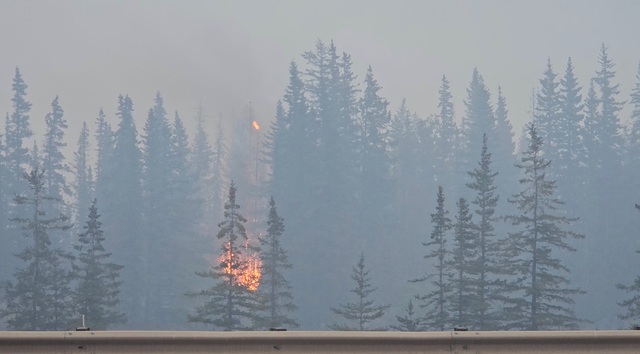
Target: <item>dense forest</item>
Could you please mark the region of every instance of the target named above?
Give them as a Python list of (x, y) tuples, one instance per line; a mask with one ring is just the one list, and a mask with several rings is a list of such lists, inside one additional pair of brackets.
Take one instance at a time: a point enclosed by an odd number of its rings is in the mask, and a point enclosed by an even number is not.
[[(95, 120), (83, 123), (79, 136), (71, 137), (61, 101), (73, 105), (73, 97), (54, 97), (46, 117), (31, 117), (26, 74), (16, 68), (4, 132), (0, 136), (0, 227), (4, 247), (0, 248), (1, 328), (21, 330), (61, 330), (78, 326), (82, 314), (94, 329), (262, 330), (274, 327), (297, 329), (439, 331), (461, 326), (479, 330), (618, 329), (640, 322), (640, 291), (638, 215), (640, 160), (640, 68), (635, 85), (629, 93), (619, 90), (614, 62), (605, 45), (593, 52), (599, 68), (591, 77), (577, 78), (571, 57), (561, 64), (543, 60), (529, 118), (525, 129), (516, 136), (508, 108), (508, 93), (487, 86), (479, 69), (471, 71), (463, 107), (454, 107), (449, 79), (443, 74), (433, 115), (420, 116), (403, 100), (393, 112), (370, 65), (362, 77), (353, 71), (352, 57), (331, 43), (320, 42), (288, 66), (289, 81), (269, 126), (260, 127), (252, 113), (225, 125), (221, 120), (213, 132), (207, 131), (203, 110), (189, 118), (167, 112), (160, 92), (145, 114), (136, 113), (132, 99), (124, 93), (117, 98), (117, 116), (109, 117), (97, 106)], [(32, 122), (42, 118), (47, 128), (42, 141), (33, 140)]]

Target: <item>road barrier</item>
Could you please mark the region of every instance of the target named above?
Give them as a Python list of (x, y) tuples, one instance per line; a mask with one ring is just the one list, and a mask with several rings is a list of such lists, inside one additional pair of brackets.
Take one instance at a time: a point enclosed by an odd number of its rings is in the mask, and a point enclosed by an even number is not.
[(6, 332), (0, 332), (0, 353), (44, 353), (49, 354), (66, 353), (90, 353), (94, 354), (113, 353), (301, 353), (427, 353), (431, 354), (522, 353), (640, 353), (640, 331), (541, 331), (531, 332), (509, 331), (505, 332), (485, 331), (421, 332), (417, 333), (397, 332), (340, 332), (306, 331), (241, 332), (133, 331)]

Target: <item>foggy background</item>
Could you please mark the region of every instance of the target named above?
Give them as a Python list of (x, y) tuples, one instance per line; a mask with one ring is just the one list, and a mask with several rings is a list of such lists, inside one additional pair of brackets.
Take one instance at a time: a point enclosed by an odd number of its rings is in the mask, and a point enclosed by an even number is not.
[(3, 45), (0, 70), (0, 112), (10, 112), (11, 80), (15, 66), (19, 66), (29, 87), (28, 96), (33, 105), (31, 115), (36, 140), (42, 133), (44, 118), (55, 95), (59, 95), (73, 137), (83, 121), (93, 122), (101, 107), (109, 118), (116, 111), (118, 94), (127, 93), (132, 97), (138, 123), (143, 120), (156, 92), (162, 92), (168, 112), (178, 110), (188, 125), (201, 102), (210, 122), (220, 117), (245, 116), (248, 102), (252, 102), (255, 117), (261, 124), (274, 118), (276, 100), (280, 99), (288, 80), (287, 67), (291, 60), (301, 61), (300, 54), (313, 46), (317, 40), (334, 41), (339, 48), (352, 54), (355, 74), (362, 80), (367, 66), (372, 66), (393, 112), (405, 97), (412, 110), (424, 117), (436, 111), (438, 86), (444, 73), (451, 83), (458, 120), (463, 111), (462, 100), (474, 66), (482, 73), (490, 90), (495, 91), (499, 84), (507, 95), (514, 130), (517, 136), (530, 115), (532, 93), (549, 57), (558, 69), (572, 56), (578, 78), (591, 77), (596, 69), (596, 55), (601, 44), (605, 43), (615, 61), (622, 95), (627, 95), (632, 85), (640, 54), (640, 47), (635, 45), (640, 28), (637, 18), (640, 6), (637, 1), (272, 1), (4, 1), (0, 3), (0, 40)]
[[(504, 93), (516, 143), (526, 123), (532, 120), (532, 102), (549, 58), (560, 80), (568, 57), (572, 58), (584, 103), (591, 78), (599, 71), (598, 56), (602, 47), (616, 66), (613, 84), (620, 84), (616, 100), (628, 102), (617, 115), (628, 130), (631, 110), (628, 97), (637, 81), (640, 48), (637, 44), (639, 3), (635, 1), (284, 1), (1, 1), (0, 6), (0, 113), (13, 112), (11, 83), (17, 66), (28, 86), (26, 99), (33, 104), (29, 116), (37, 144), (42, 147), (46, 116), (57, 94), (69, 127), (65, 132), (65, 157), (71, 159), (82, 123), (87, 122), (93, 139), (97, 114), (102, 108), (110, 125), (117, 127), (118, 94), (131, 96), (138, 135), (132, 146), (148, 152), (143, 128), (157, 91), (164, 100), (155, 113), (165, 110), (170, 121), (178, 110), (193, 142), (198, 106), (204, 107), (204, 126), (211, 143), (226, 141), (231, 149), (224, 168), (211, 168), (224, 177), (214, 188), (228, 188), (227, 178), (237, 180), (242, 208), (252, 220), (251, 232), (256, 234), (266, 210), (267, 192), (291, 192), (279, 201), (294, 265), (294, 292), (303, 329), (325, 329), (330, 321), (330, 307), (344, 299), (350, 285), (348, 275), (358, 251), (369, 252), (374, 281), (381, 290), (380, 303), (393, 303), (385, 323), (401, 313), (404, 300), (414, 291), (406, 280), (421, 276), (417, 265), (425, 251), (420, 246), (432, 230), (427, 217), (433, 212), (437, 181), (447, 184), (447, 207), (453, 215), (455, 199), (465, 186), (468, 168), (445, 159), (434, 162), (430, 150), (410, 139), (402, 142), (409, 153), (397, 161), (400, 179), (382, 182), (385, 160), (374, 154), (357, 160), (339, 145), (322, 140), (340, 135), (328, 130), (308, 139), (325, 149), (306, 154), (304, 129), (281, 140), (294, 163), (277, 169), (258, 159), (269, 141), (270, 123), (289, 83), (289, 64), (296, 60), (303, 74), (314, 67), (301, 57), (323, 43), (350, 54), (361, 95), (368, 65), (382, 88), (378, 95), (389, 101), (388, 111), (395, 117), (403, 97), (425, 135), (432, 127), (426, 119), (437, 113), (438, 92), (443, 74), (450, 81), (456, 120), (460, 124), (474, 67), (480, 72), (495, 103), (499, 85)], [(617, 303), (623, 295), (614, 284), (632, 281), (637, 267), (637, 201), (638, 145), (631, 145), (617, 161), (604, 154), (603, 162), (620, 162), (620, 174), (605, 164), (566, 171), (560, 195), (571, 197), (568, 213), (583, 218), (577, 231), (587, 231), (586, 240), (578, 242), (576, 255), (560, 253), (571, 266), (573, 281), (590, 292), (572, 307), (591, 322), (583, 327), (620, 328)], [(176, 284), (193, 274), (193, 267), (183, 273), (170, 262), (157, 262), (175, 251), (175, 244), (199, 247), (176, 236), (160, 224), (138, 218), (131, 223), (148, 222), (149, 230), (128, 229), (119, 217), (143, 208), (106, 192), (105, 233), (120, 238), (119, 248), (128, 252), (130, 239), (151, 245), (160, 229), (165, 236), (158, 258), (124, 254), (126, 292), (122, 293), (128, 310), (142, 308), (155, 322), (134, 313), (124, 328), (184, 328), (185, 314), (171, 311), (187, 289), (165, 285), (164, 273), (149, 265), (157, 263), (170, 268)], [(105, 164), (113, 169), (101, 178), (126, 197), (132, 194), (113, 180), (130, 172), (128, 182), (145, 183), (155, 174), (136, 176), (132, 171), (141, 167), (144, 159), (122, 152), (114, 162), (131, 157), (132, 165)], [(223, 210), (216, 209), (215, 217), (205, 213), (203, 238), (214, 239)], [(136, 282), (136, 263), (144, 258), (144, 270), (155, 277)], [(339, 117), (312, 114), (295, 116), (298, 123)], [(144, 282), (173, 292), (161, 302)], [(506, 203), (509, 187), (501, 187), (503, 213), (516, 209)], [(599, 172), (587, 191), (574, 178), (590, 179), (593, 171)], [(152, 207), (165, 204), (149, 198), (145, 217), (156, 216)], [(247, 130), (251, 117), (265, 128), (259, 131)], [(581, 168), (594, 162), (594, 154), (581, 156)], [(512, 161), (502, 158), (505, 180)], [(389, 198), (392, 188), (406, 198)], [(173, 263), (192, 257), (186, 250)], [(164, 311), (155, 311), (164, 300), (170, 304)], [(135, 297), (137, 284), (148, 293)], [(610, 138), (596, 133), (592, 143)], [(314, 84), (304, 77), (305, 90)], [(314, 105), (313, 92), (304, 91)], [(94, 141), (89, 154), (96, 155)], [(226, 134), (217, 134), (221, 124)], [(34, 141), (24, 141), (30, 150)], [(448, 171), (457, 178), (446, 179)]]

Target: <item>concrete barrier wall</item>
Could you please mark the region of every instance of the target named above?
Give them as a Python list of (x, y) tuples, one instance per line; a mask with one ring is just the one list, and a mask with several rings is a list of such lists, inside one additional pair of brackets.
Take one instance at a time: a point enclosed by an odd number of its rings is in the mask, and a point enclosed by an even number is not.
[(490, 332), (428, 332), (414, 333), (392, 332), (307, 332), (299, 331), (277, 332), (226, 332), (114, 331), (88, 331), (84, 332), (0, 332), (0, 353), (44, 353), (48, 354), (61, 353), (312, 353), (338, 354), (343, 353), (427, 353), (431, 354), (450, 353), (594, 353), (640, 353), (640, 331), (624, 331)]

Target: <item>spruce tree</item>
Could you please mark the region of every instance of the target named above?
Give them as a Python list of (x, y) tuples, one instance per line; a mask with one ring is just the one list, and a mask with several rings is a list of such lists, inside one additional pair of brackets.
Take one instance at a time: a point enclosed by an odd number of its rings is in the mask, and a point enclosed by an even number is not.
[(80, 229), (82, 220), (86, 220), (91, 203), (92, 196), (95, 195), (91, 173), (91, 167), (89, 163), (89, 151), (90, 147), (89, 136), (89, 131), (86, 122), (83, 122), (82, 128), (78, 140), (77, 150), (74, 154), (74, 173), (75, 177), (73, 189), (75, 198), (74, 215), (75, 225)]
[(0, 312), (0, 316), (5, 318), (10, 329), (17, 330), (63, 330), (69, 327), (75, 316), (71, 300), (71, 291), (70, 287), (71, 275), (69, 262), (72, 257), (62, 250), (52, 248), (50, 236), (56, 232), (65, 232), (71, 228), (65, 215), (48, 216), (46, 212), (48, 203), (55, 202), (55, 198), (47, 195), (44, 172), (37, 167), (23, 177), (27, 182), (31, 192), (27, 195), (19, 194), (13, 199), (17, 206), (23, 206), (29, 209), (30, 217), (16, 217), (11, 219), (22, 227), (25, 237), (32, 243), (16, 255), (25, 265), (16, 271), (13, 282), (8, 282), (5, 286), (5, 305)]
[(193, 314), (188, 316), (189, 322), (203, 323), (217, 329), (229, 331), (250, 329), (252, 323), (256, 318), (255, 310), (256, 306), (256, 297), (254, 293), (241, 283), (238, 275), (246, 270), (248, 264), (242, 259), (243, 251), (242, 243), (247, 241), (247, 237), (244, 224), (248, 221), (239, 213), (240, 206), (236, 203), (236, 187), (232, 181), (224, 208), (224, 220), (218, 224), (219, 230), (216, 237), (222, 242), (219, 263), (212, 266), (205, 272), (196, 272), (197, 275), (212, 283), (206, 289), (196, 292), (187, 293), (187, 296), (204, 299), (204, 303), (196, 307)]
[[(196, 116), (196, 133), (193, 141), (189, 159), (190, 163), (190, 169), (195, 179), (195, 189), (200, 197), (204, 200), (204, 204), (201, 214), (201, 218), (198, 222), (199, 232), (204, 233), (216, 226), (214, 221), (216, 216), (222, 213), (221, 200), (214, 198), (214, 188), (219, 186), (213, 183), (214, 175), (214, 170), (212, 170), (212, 162), (215, 156), (206, 133), (204, 125), (204, 115), (203, 108), (199, 106)], [(221, 174), (223, 170), (215, 170), (215, 176)]]
[(576, 181), (576, 178), (584, 177), (584, 171), (580, 172), (580, 170), (585, 163), (586, 155), (584, 143), (583, 111), (584, 105), (582, 101), (581, 88), (574, 73), (574, 68), (571, 58), (569, 58), (566, 67), (564, 77), (560, 79), (559, 92), (560, 116), (560, 120), (557, 125), (558, 130), (557, 135), (564, 138), (557, 140), (557, 159), (554, 163), (564, 180), (569, 180)]
[[(504, 195), (509, 195), (516, 192), (518, 188), (518, 171), (515, 167), (516, 157), (513, 128), (509, 119), (506, 99), (502, 92), (501, 88), (499, 85), (495, 114), (496, 121), (495, 132), (495, 136), (491, 141), (492, 160), (493, 168), (501, 172), (495, 178), (495, 183), (500, 189)], [(506, 210), (497, 209), (502, 213), (506, 213)]]
[[(7, 213), (7, 218), (23, 217), (30, 212), (21, 205), (12, 205), (15, 193), (24, 195), (29, 193), (29, 188), (23, 177), (26, 172), (25, 166), (30, 164), (31, 160), (28, 147), (26, 146), (27, 140), (33, 136), (30, 124), (29, 112), (32, 104), (26, 100), (27, 91), (28, 87), (23, 78), (20, 70), (16, 67), (12, 85), (13, 96), (12, 100), (13, 112), (7, 116), (4, 136), (5, 142), (5, 149), (6, 178), (3, 185), (7, 194), (6, 201), (8, 206)], [(7, 245), (6, 249), (9, 262), (3, 271), (7, 273), (2, 277), (6, 280), (9, 276), (8, 272), (17, 264), (11, 264), (14, 258), (13, 256), (25, 246), (20, 237), (20, 232), (9, 223), (6, 229), (12, 240)]]
[[(51, 104), (51, 111), (45, 116), (46, 130), (42, 156), (43, 160), (42, 167), (45, 173), (46, 186), (49, 194), (54, 197), (62, 201), (66, 197), (71, 195), (71, 190), (65, 178), (65, 174), (72, 172), (66, 161), (63, 151), (67, 144), (64, 140), (65, 131), (68, 127), (67, 121), (64, 117), (64, 111), (60, 105), (58, 96), (57, 95)], [(58, 206), (59, 211), (63, 211), (68, 208), (62, 204)]]
[(103, 110), (101, 109), (98, 114), (95, 124), (96, 128), (95, 136), (96, 146), (96, 164), (95, 173), (96, 177), (95, 188), (96, 197), (100, 200), (103, 200), (103, 206), (111, 194), (109, 188), (110, 173), (112, 173), (111, 162), (114, 146), (114, 133), (110, 125), (106, 120)]
[(453, 277), (451, 288), (452, 294), (450, 302), (450, 310), (453, 323), (458, 326), (471, 327), (481, 329), (478, 325), (479, 324), (478, 307), (481, 293), (479, 287), (476, 288), (477, 266), (479, 255), (479, 241), (476, 236), (476, 228), (472, 220), (472, 215), (469, 209), (469, 205), (465, 198), (460, 198), (457, 203), (458, 212), (453, 224), (454, 238), (454, 242), (450, 267)]
[(506, 288), (510, 295), (506, 298), (504, 320), (508, 328), (527, 330), (560, 329), (576, 328), (581, 322), (574, 313), (575, 296), (585, 292), (572, 286), (568, 277), (569, 269), (558, 257), (557, 252), (573, 252), (577, 251), (568, 242), (572, 239), (579, 239), (585, 236), (566, 229), (566, 225), (572, 225), (578, 219), (567, 217), (561, 209), (564, 202), (555, 196), (556, 182), (549, 178), (548, 170), (551, 162), (544, 157), (542, 146), (543, 142), (534, 124), (528, 124), (529, 146), (518, 165), (524, 176), (520, 179), (521, 191), (508, 200), (521, 212), (507, 217), (516, 230), (508, 235), (505, 251), (508, 258), (504, 268), (513, 278)]
[(393, 191), (393, 184), (390, 176), (391, 162), (388, 152), (388, 133), (391, 117), (388, 107), (388, 101), (380, 96), (381, 87), (375, 78), (371, 67), (369, 67), (365, 79), (365, 88), (360, 103), (359, 154), (360, 192), (358, 197), (361, 202), (360, 208), (360, 224), (359, 229), (367, 235), (374, 235), (387, 227), (384, 222), (388, 218), (386, 214)]
[(625, 103), (616, 99), (619, 92), (619, 84), (614, 84), (615, 73), (613, 60), (608, 56), (607, 49), (603, 43), (598, 58), (598, 63), (600, 67), (592, 81), (595, 87), (594, 97), (587, 97), (588, 100), (595, 100), (595, 102), (587, 102), (587, 105), (596, 103), (596, 112), (588, 112), (593, 107), (587, 107), (585, 126), (587, 130), (587, 147), (589, 160), (593, 164), (589, 174), (593, 179), (593, 183), (600, 184), (607, 183), (612, 176), (616, 178), (620, 177), (621, 159), (624, 147), (620, 120), (618, 114)]
[(487, 141), (487, 136), (483, 134), (483, 144), (478, 166), (472, 171), (468, 172), (469, 176), (473, 178), (472, 182), (466, 184), (476, 194), (471, 202), (475, 207), (474, 213), (479, 217), (474, 226), (477, 237), (476, 245), (478, 254), (472, 267), (477, 275), (476, 286), (477, 296), (472, 321), (468, 325), (482, 330), (495, 328), (496, 323), (493, 317), (491, 300), (494, 296), (496, 276), (500, 272), (498, 268), (500, 259), (500, 245), (497, 239), (494, 225), (496, 221), (495, 213), (499, 198), (494, 180), (499, 174), (492, 169), (492, 154), (488, 152)]
[(377, 289), (371, 283), (371, 278), (369, 275), (370, 270), (365, 265), (365, 258), (362, 252), (357, 265), (352, 268), (352, 272), (351, 279), (355, 282), (355, 287), (351, 290), (356, 296), (355, 301), (344, 304), (340, 304), (338, 308), (331, 308), (332, 312), (344, 319), (347, 323), (335, 323), (329, 326), (333, 330), (348, 330), (355, 331), (380, 330), (383, 328), (373, 328), (369, 326), (369, 323), (382, 317), (390, 305), (375, 305), (375, 301), (371, 297), (372, 293)]
[[(149, 239), (144, 241), (143, 247), (149, 250), (149, 256), (153, 254), (158, 255), (163, 254), (165, 249), (170, 249), (170, 239), (176, 237), (175, 229), (178, 225), (172, 217), (171, 208), (175, 206), (171, 202), (173, 184), (170, 159), (172, 138), (169, 124), (161, 95), (157, 91), (153, 106), (149, 111), (145, 122), (143, 138), (143, 166), (142, 175), (144, 228), (143, 235), (153, 235), (153, 240)], [(167, 312), (174, 302), (166, 299), (167, 294), (171, 289), (176, 287), (173, 274), (175, 267), (167, 267), (167, 263), (162, 261), (156, 263), (153, 259), (142, 259), (145, 274), (144, 301), (146, 305), (143, 314), (143, 322), (156, 328), (162, 327), (174, 321)]]
[(460, 172), (455, 170), (457, 165), (456, 160), (458, 156), (457, 145), (459, 137), (459, 133), (455, 121), (453, 101), (453, 97), (450, 90), (450, 85), (448, 79), (443, 75), (438, 93), (439, 94), (438, 105), (438, 112), (434, 126), (433, 135), (433, 146), (435, 162), (435, 182), (439, 184), (447, 183), (450, 188), (446, 188), (447, 192), (452, 193), (454, 188), (452, 182), (455, 174)]
[(293, 267), (288, 258), (287, 253), (280, 240), (285, 230), (284, 219), (278, 215), (274, 199), (272, 196), (269, 203), (269, 212), (267, 222), (267, 232), (265, 236), (259, 236), (260, 250), (260, 257), (262, 265), (260, 284), (257, 291), (261, 297), (263, 316), (258, 328), (293, 328), (298, 327), (298, 323), (291, 316), (298, 308), (293, 301), (292, 289), (283, 272)]
[[(427, 329), (443, 331), (451, 325), (451, 316), (449, 302), (449, 298), (451, 294), (451, 285), (450, 252), (447, 247), (447, 241), (452, 224), (451, 219), (447, 216), (449, 212), (445, 207), (445, 198), (442, 186), (438, 186), (438, 190), (435, 214), (431, 213), (431, 221), (433, 228), (430, 236), (430, 240), (421, 244), (429, 249), (424, 257), (429, 262), (433, 261), (435, 272), (426, 272), (423, 277), (411, 281), (414, 282), (427, 282), (433, 286), (426, 293), (417, 295), (416, 298), (421, 301), (420, 307), (426, 310), (424, 322)], [(432, 277), (436, 279), (429, 281)]]
[(494, 131), (496, 126), (494, 113), (490, 98), (490, 93), (477, 69), (474, 69), (472, 80), (467, 89), (467, 97), (464, 101), (466, 109), (465, 115), (462, 122), (461, 132), (462, 136), (461, 147), (463, 149), (461, 157), (462, 158), (461, 165), (462, 169), (460, 172), (461, 180), (466, 172), (472, 170), (476, 160), (477, 152), (481, 149), (483, 133), (493, 140), (497, 138)]
[(390, 327), (394, 330), (405, 332), (417, 332), (423, 330), (423, 320), (419, 315), (418, 317), (414, 310), (414, 306), (412, 300), (410, 299), (405, 310), (406, 315), (402, 316), (395, 316), (398, 323), (397, 325), (393, 325)]
[(28, 87), (22, 77), (20, 70), (16, 67), (12, 86), (13, 94), (12, 101), (14, 110), (7, 120), (5, 129), (6, 151), (7, 167), (10, 174), (10, 182), (7, 186), (15, 193), (27, 193), (27, 188), (23, 179), (25, 171), (23, 166), (30, 161), (28, 148), (23, 145), (26, 139), (30, 138), (33, 134), (30, 124), (29, 112), (31, 108), (31, 103), (26, 100), (26, 89)]
[(93, 199), (89, 208), (86, 223), (83, 227), (84, 231), (78, 235), (78, 242), (73, 246), (76, 252), (75, 275), (77, 279), (73, 299), (77, 313), (84, 316), (88, 325), (93, 329), (108, 329), (116, 325), (126, 323), (126, 316), (118, 311), (120, 287), (122, 283), (119, 279), (119, 272), (124, 267), (110, 261), (111, 253), (107, 252), (103, 244), (105, 237), (99, 217), (97, 206), (97, 200)]
[(550, 148), (549, 154), (556, 154), (556, 146), (562, 137), (558, 136), (561, 130), (559, 126), (560, 116), (561, 110), (559, 93), (558, 89), (559, 83), (557, 80), (557, 75), (554, 71), (550, 59), (548, 59), (546, 67), (543, 74), (543, 78), (539, 80), (540, 85), (540, 89), (536, 96), (536, 102), (533, 120), (540, 134), (546, 137), (547, 144)]
[(101, 206), (105, 233), (112, 236), (107, 241), (109, 247), (114, 253), (114, 260), (118, 263), (127, 265), (122, 271), (123, 284), (122, 288), (123, 310), (128, 315), (129, 321), (133, 326), (144, 326), (144, 312), (149, 311), (147, 298), (148, 294), (151, 268), (149, 262), (153, 258), (150, 253), (149, 244), (151, 235), (142, 233), (142, 174), (141, 153), (138, 146), (137, 132), (133, 112), (133, 102), (128, 95), (119, 95), (117, 114), (120, 120), (115, 135), (113, 149), (108, 158), (108, 162), (101, 171), (105, 190), (108, 194), (103, 199)]

